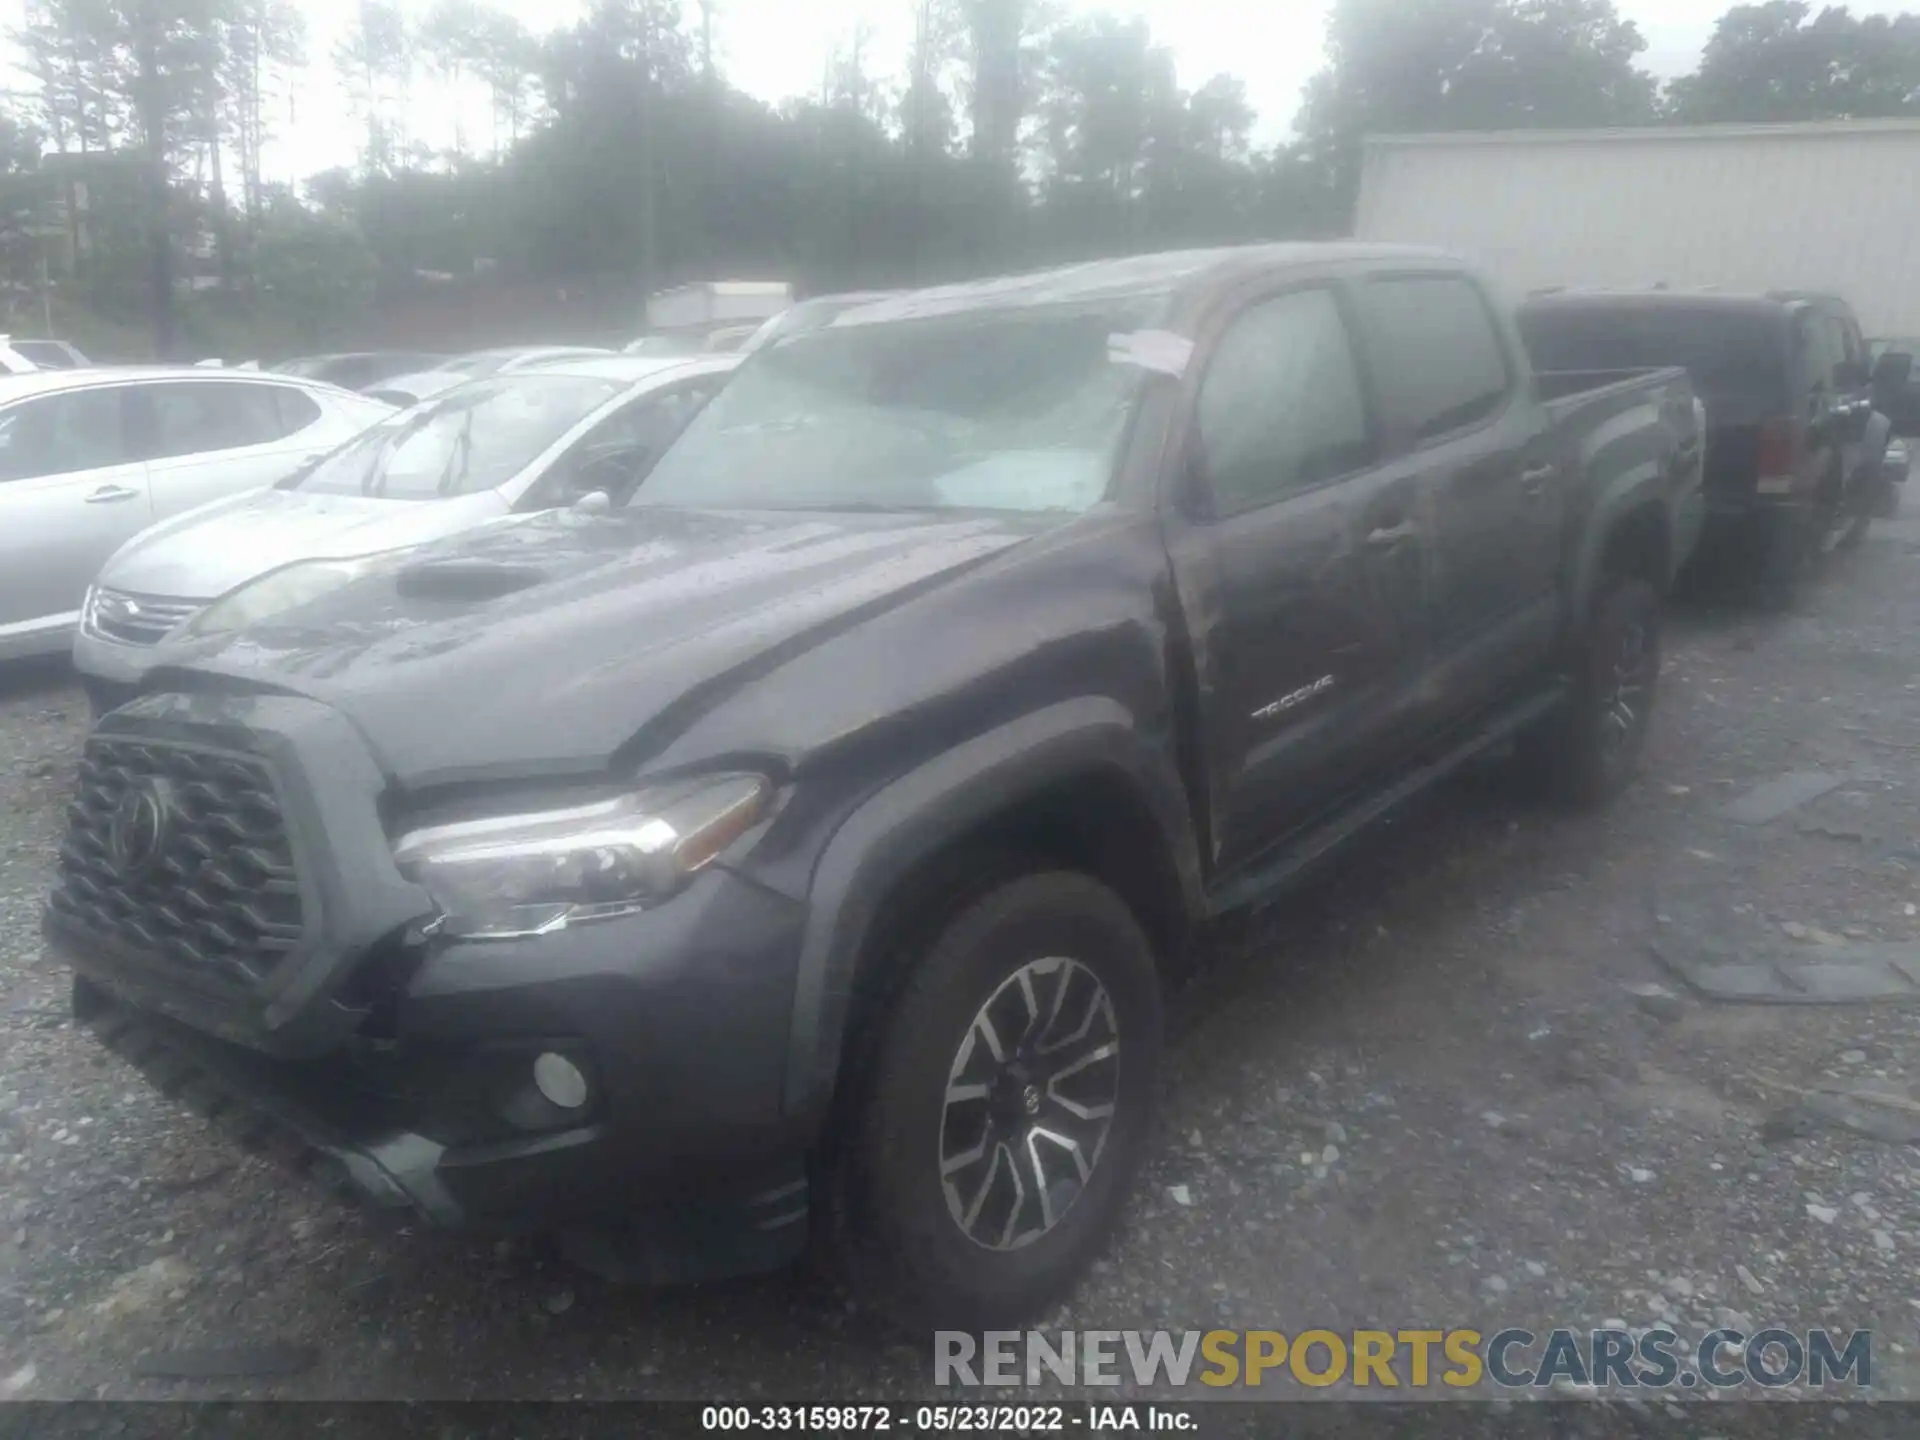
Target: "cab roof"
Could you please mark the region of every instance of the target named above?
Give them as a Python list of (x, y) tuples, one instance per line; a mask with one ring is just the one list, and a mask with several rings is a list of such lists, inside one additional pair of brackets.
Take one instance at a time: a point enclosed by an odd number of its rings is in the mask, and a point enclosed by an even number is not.
[(1163, 298), (1174, 311), (1207, 301), (1214, 293), (1260, 274), (1285, 270), (1324, 271), (1393, 263), (1438, 264), (1465, 272), (1468, 264), (1455, 256), (1430, 248), (1355, 242), (1306, 243), (1302, 242), (1186, 250), (1101, 260), (1014, 275), (897, 293), (845, 309), (829, 323), (835, 328), (1005, 308)]

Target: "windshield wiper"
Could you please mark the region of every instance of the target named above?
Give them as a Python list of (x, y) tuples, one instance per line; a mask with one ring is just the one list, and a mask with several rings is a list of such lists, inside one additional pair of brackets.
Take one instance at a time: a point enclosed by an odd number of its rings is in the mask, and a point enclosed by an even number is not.
[[(458, 492), (457, 487), (464, 483), (470, 469), (471, 459), (471, 434), (473, 422), (473, 410), (468, 408), (460, 431), (454, 442), (436, 488), (436, 493), (443, 497)], [(460, 463), (457, 474), (453, 468), (457, 457)]]

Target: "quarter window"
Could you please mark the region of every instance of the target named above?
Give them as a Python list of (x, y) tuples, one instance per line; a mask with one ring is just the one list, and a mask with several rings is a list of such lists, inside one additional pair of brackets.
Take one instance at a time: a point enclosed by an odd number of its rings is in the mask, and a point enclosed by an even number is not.
[(278, 413), (279, 431), (276, 438), (290, 436), (306, 428), (321, 418), (321, 409), (311, 396), (291, 386), (269, 386)]
[(1234, 321), (1215, 349), (1198, 397), (1197, 432), (1200, 465), (1217, 516), (1253, 509), (1366, 464), (1372, 449), (1363, 393), (1345, 321), (1331, 291), (1309, 288), (1260, 302)]

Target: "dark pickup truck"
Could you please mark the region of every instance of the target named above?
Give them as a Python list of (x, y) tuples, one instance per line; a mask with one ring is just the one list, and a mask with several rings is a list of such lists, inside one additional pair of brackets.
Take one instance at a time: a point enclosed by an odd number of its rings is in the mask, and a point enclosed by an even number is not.
[(1600, 802), (1629, 780), (1659, 675), (1659, 602), (1686, 547), (1699, 444), (1686, 377), (1656, 371), (1545, 399), (1510, 324), (1473, 273), (1441, 254), (1340, 244), (1151, 256), (876, 300), (756, 353), (620, 510), (532, 515), (373, 566), (279, 571), (207, 610), (143, 696), (102, 718), (87, 744), (44, 932), (76, 971), (75, 1011), (159, 1083), (365, 1198), (452, 1225), (557, 1231), (580, 1259), (618, 1275), (667, 1280), (777, 1265), (819, 1242), (858, 1291), (892, 1314), (973, 1327), (1029, 1314), (1072, 1282), (1102, 1243), (1141, 1162), (1156, 1090), (1163, 986), (1219, 917), (1265, 901), (1371, 819), (1495, 746), (1568, 799)]

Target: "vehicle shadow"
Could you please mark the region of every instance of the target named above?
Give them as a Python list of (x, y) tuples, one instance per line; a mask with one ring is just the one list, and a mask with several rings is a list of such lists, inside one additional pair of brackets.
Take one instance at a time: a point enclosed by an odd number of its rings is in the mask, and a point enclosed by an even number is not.
[(62, 654), (32, 657), (0, 663), (0, 703), (52, 695), (73, 685), (77, 679), (70, 658)]

